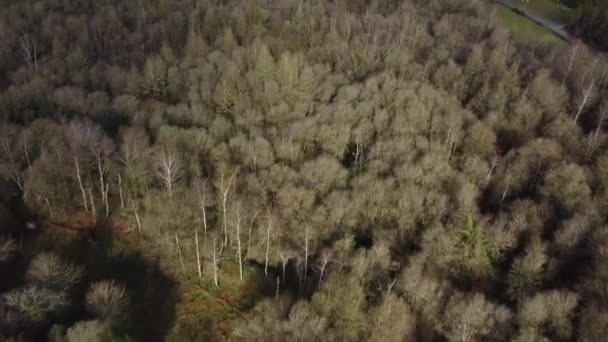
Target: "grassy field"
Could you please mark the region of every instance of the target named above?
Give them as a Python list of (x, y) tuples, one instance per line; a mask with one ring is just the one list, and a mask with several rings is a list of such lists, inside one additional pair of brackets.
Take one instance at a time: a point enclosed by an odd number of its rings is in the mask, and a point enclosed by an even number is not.
[(573, 22), (575, 16), (575, 12), (574, 10), (555, 1), (551, 0), (533, 0), (529, 1), (515, 0), (509, 0), (508, 2), (526, 9), (531, 13), (539, 17), (547, 19), (560, 24), (568, 24)]
[(511, 31), (516, 39), (525, 44), (533, 44), (544, 43), (565, 45), (567, 43), (546, 28), (517, 13), (502, 5), (496, 5), (498, 17), (505, 27)]

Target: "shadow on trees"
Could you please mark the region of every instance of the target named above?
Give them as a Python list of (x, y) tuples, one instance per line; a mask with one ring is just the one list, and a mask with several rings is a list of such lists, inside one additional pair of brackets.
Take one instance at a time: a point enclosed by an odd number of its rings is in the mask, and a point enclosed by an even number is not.
[[(133, 242), (118, 236), (111, 228), (102, 227), (91, 229), (66, 243), (59, 240), (70, 238), (59, 233), (49, 239), (41, 235), (52, 233), (43, 231), (29, 232), (24, 238), (28, 253), (19, 257), (17, 268), (22, 276), (30, 259), (42, 250), (50, 250), (63, 255), (70, 260), (85, 267), (85, 277), (71, 295), (73, 305), (70, 311), (53, 323), (69, 327), (79, 321), (94, 319), (84, 308), (85, 294), (91, 282), (104, 279), (112, 279), (125, 284), (130, 298), (129, 319), (117, 328), (117, 332), (126, 334), (138, 341), (163, 341), (175, 319), (175, 305), (177, 301), (177, 284), (172, 278), (162, 272), (156, 260), (151, 261), (133, 248)], [(47, 335), (43, 330), (40, 335)]]

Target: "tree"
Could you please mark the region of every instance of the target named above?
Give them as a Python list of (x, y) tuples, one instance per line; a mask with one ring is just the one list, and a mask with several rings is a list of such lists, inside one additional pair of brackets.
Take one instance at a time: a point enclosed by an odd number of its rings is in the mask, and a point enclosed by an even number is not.
[(88, 311), (99, 319), (111, 325), (117, 325), (123, 322), (128, 316), (129, 301), (126, 288), (123, 284), (113, 280), (101, 280), (92, 283), (87, 290), (85, 298), (85, 306)]
[(326, 317), (335, 330), (336, 336), (339, 340), (346, 341), (358, 341), (364, 332), (365, 318), (361, 310), (365, 300), (363, 288), (355, 277), (344, 274), (339, 274), (335, 273), (330, 276), (320, 291), (314, 294), (311, 303), (314, 310), (319, 313), (322, 317)]
[(219, 181), (216, 186), (220, 192), (221, 198), (223, 230), (224, 238), (223, 246), (227, 246), (228, 242), (228, 225), (227, 210), (228, 196), (230, 192), (234, 178), (237, 173), (236, 169), (231, 175), (229, 179), (225, 179), (225, 176), (223, 172), (220, 175)]
[(7, 305), (16, 309), (26, 316), (33, 323), (38, 324), (52, 316), (60, 313), (67, 309), (70, 303), (67, 294), (61, 291), (55, 291), (47, 288), (31, 287), (17, 289), (2, 295), (2, 298)]
[(182, 170), (181, 163), (178, 156), (177, 152), (174, 151), (164, 150), (159, 155), (157, 158), (156, 167), (156, 174), (168, 192), (171, 199), (173, 196), (173, 188), (179, 177)]
[(0, 263), (7, 261), (17, 249), (16, 243), (11, 239), (1, 239), (0, 242)]
[(520, 329), (517, 338), (518, 341), (525, 341), (531, 338), (535, 340), (541, 340), (546, 335), (544, 329), (555, 334), (560, 338), (570, 338), (573, 328), (570, 319), (573, 312), (578, 303), (578, 296), (572, 292), (553, 290), (540, 293), (532, 297), (525, 300), (521, 308), (517, 314), (517, 319)]
[(481, 121), (477, 121), (468, 128), (466, 137), (463, 143), (463, 148), (464, 152), (481, 157), (485, 160), (490, 160), (495, 154), (495, 146), (497, 139), (496, 135), (493, 130)]
[(497, 305), (488, 301), (482, 294), (476, 293), (468, 295), (458, 293), (451, 297), (447, 305), (445, 319), (445, 328), (447, 337), (453, 341), (460, 341), (464, 342), (475, 341), (485, 338), (504, 338), (509, 331), (512, 317), (512, 313), (505, 307)]
[(46, 287), (60, 291), (64, 291), (70, 289), (80, 281), (84, 272), (84, 268), (65, 260), (60, 256), (51, 252), (43, 252), (36, 255), (29, 265), (25, 277), (27, 282), (40, 287)]
[(580, 95), (580, 98), (578, 108), (574, 118), (574, 124), (576, 125), (581, 114), (590, 106), (596, 95), (596, 88), (595, 81), (593, 78), (589, 83), (587, 87), (585, 87)]
[(377, 342), (391, 342), (408, 341), (415, 335), (416, 321), (416, 317), (409, 306), (404, 300), (393, 293), (387, 293), (384, 297), (380, 305), (371, 312), (372, 322), (371, 330), (369, 340)]
[(534, 236), (526, 247), (524, 254), (519, 256), (514, 260), (507, 277), (508, 288), (507, 292), (511, 298), (520, 301), (536, 292), (541, 286), (546, 275), (546, 270), (549, 259), (546, 250), (546, 246), (542, 243), (538, 237)]
[(123, 183), (128, 197), (134, 197), (141, 192), (147, 184), (147, 180), (149, 176), (147, 164), (147, 158), (149, 154), (149, 139), (147, 134), (143, 128), (139, 127), (131, 127), (123, 129), (119, 132), (120, 140), (118, 156), (119, 161), (122, 166), (122, 170), (119, 174), (119, 190), (122, 195)]
[(577, 164), (562, 162), (547, 173), (540, 191), (543, 196), (552, 200), (565, 215), (569, 216), (587, 204), (591, 194), (591, 191), (587, 183), (585, 173), (582, 167)]

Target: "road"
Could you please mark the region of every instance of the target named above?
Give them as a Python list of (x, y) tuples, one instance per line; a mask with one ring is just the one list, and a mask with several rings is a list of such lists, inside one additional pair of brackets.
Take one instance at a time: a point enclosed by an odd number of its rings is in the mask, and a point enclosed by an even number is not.
[(520, 14), (525, 16), (531, 20), (544, 27), (548, 29), (561, 38), (571, 43), (577, 39), (565, 29), (564, 23), (559, 23), (543, 18), (541, 18), (531, 13), (526, 9), (514, 4), (510, 1), (506, 0), (495, 0), (499, 3)]

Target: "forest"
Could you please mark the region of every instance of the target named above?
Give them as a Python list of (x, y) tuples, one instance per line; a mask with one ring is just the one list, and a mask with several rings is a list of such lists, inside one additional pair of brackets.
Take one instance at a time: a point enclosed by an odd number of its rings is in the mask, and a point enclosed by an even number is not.
[(520, 43), (501, 24), (491, 2), (476, 0), (2, 0), (0, 8), (0, 341), (307, 341), (603, 341), (608, 335), (608, 109), (608, 58), (584, 44)]
[(600, 0), (579, 0), (576, 4), (577, 11), (578, 13), (575, 28), (581, 34), (599, 47), (608, 50), (608, 2)]

